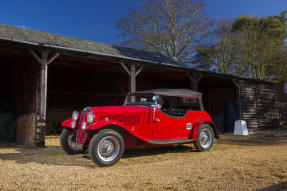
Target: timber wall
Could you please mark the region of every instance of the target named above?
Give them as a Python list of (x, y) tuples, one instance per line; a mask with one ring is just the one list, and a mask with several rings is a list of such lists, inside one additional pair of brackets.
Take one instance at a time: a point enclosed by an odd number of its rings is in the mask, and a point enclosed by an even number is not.
[(240, 80), (240, 93), (241, 113), (242, 119), (247, 121), (247, 125), (251, 132), (252, 131), (266, 129), (275, 128), (279, 126), (279, 116), (278, 109), (277, 94), (275, 85), (267, 83), (254, 82), (247, 80)]
[(11, 93), (12, 97), (12, 101), (13, 107), (17, 116), (17, 122), (16, 137), (17, 143), (21, 144), (30, 145), (35, 145), (36, 126), (37, 106), (37, 94), (39, 94), (39, 82), (38, 84), (39, 67), (37, 63), (31, 59), (28, 59), (20, 63), (13, 64), (12, 69), (12, 91)]

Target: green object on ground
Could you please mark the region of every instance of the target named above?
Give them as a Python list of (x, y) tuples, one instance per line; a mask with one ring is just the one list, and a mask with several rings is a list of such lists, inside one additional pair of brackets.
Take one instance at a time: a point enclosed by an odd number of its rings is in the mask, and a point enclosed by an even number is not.
[(15, 142), (16, 132), (16, 116), (10, 113), (0, 113), (0, 142)]

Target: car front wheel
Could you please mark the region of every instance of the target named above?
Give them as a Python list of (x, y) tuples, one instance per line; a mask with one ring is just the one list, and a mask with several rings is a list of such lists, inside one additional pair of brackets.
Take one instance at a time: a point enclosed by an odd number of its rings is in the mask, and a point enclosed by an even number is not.
[(214, 141), (214, 134), (213, 130), (211, 126), (207, 124), (202, 124), (199, 129), (197, 134), (197, 138), (195, 142), (195, 144), (196, 150), (201, 152), (209, 150), (212, 146)]
[(81, 149), (77, 148), (75, 145), (75, 134), (73, 132), (66, 129), (63, 129), (63, 130), (60, 137), (60, 142), (61, 146), (66, 153), (70, 155), (77, 154), (78, 154), (82, 153)]
[(99, 166), (110, 166), (115, 164), (122, 156), (124, 152), (124, 142), (122, 137), (119, 133), (115, 131), (110, 129), (105, 129), (107, 130), (103, 130), (98, 133), (94, 135), (89, 145), (89, 152), (90, 156), (94, 163), (95, 163)]

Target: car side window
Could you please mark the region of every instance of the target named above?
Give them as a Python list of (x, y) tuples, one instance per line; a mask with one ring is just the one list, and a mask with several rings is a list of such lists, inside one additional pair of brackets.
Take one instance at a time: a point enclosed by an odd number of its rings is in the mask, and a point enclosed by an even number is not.
[(199, 111), (201, 110), (200, 103), (199, 99), (195, 98), (187, 97), (189, 98), (183, 98), (182, 100), (181, 107), (187, 108), (188, 110)]
[(173, 96), (161, 96), (163, 101), (162, 108), (161, 107), (162, 112), (170, 116), (177, 117), (182, 117), (186, 115), (187, 111), (191, 110), (200, 111), (200, 103), (198, 99), (194, 98), (173, 97), (171, 97)]

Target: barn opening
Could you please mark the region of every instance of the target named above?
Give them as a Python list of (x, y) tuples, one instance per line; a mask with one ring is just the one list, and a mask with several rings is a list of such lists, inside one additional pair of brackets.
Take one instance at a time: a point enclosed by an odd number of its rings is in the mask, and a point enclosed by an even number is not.
[(137, 82), (137, 91), (138, 91), (161, 88), (166, 89), (164, 88), (171, 89), (190, 89), (191, 86), (189, 81), (184, 72), (185, 71), (177, 71), (175, 68), (171, 68), (167, 69), (162, 67), (148, 66), (146, 67), (144, 67), (144, 68), (139, 76), (138, 75)]
[(47, 123), (46, 134), (57, 134), (61, 132), (60, 124), (64, 120), (71, 117), (72, 111), (81, 111), (84, 107), (91, 106), (102, 106), (121, 105), (124, 101), (125, 96), (128, 91), (128, 77), (125, 72), (118, 63), (109, 62), (104, 60), (87, 59), (74, 56), (68, 56), (62, 55), (49, 66), (48, 79), (47, 112)]
[(219, 131), (224, 132), (229, 132), (233, 131), (235, 119), (236, 120), (239, 118), (237, 96), (237, 89), (235, 83), (230, 79), (222, 78), (208, 75), (204, 75), (200, 80), (198, 86), (198, 91), (203, 93), (203, 101), (205, 110), (209, 113), (216, 124)]
[(36, 79), (39, 74), (39, 66), (29, 53), (23, 49), (4, 44), (0, 44), (0, 61), (1, 65), (0, 76), (0, 142), (15, 142), (16, 140), (21, 144), (30, 144), (34, 142), (35, 136), (35, 131), (34, 127), (36, 115), (35, 116), (36, 104), (35, 100), (37, 95), (36, 91), (38, 84)]
[[(15, 106), (13, 103), (12, 94), (12, 89), (13, 77), (12, 79), (13, 64), (12, 64), (7, 61), (7, 57), (3, 54), (1, 54), (0, 59), (1, 66), (0, 73), (0, 142), (13, 142), (15, 141), (16, 129), (16, 118), (17, 118)], [(2, 47), (1, 49), (1, 53), (3, 51)]]

